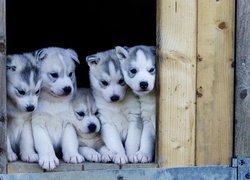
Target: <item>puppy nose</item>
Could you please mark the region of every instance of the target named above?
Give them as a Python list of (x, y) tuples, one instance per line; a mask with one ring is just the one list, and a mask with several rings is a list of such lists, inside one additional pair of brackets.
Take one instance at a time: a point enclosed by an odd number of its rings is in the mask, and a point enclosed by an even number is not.
[(114, 95), (110, 98), (112, 102), (115, 102), (119, 100), (119, 96), (118, 95)]
[(96, 125), (95, 124), (91, 124), (88, 126), (89, 132), (94, 132), (96, 129)]
[(140, 83), (141, 90), (142, 89), (144, 90), (147, 89), (148, 85), (148, 83), (144, 81), (143, 81), (141, 82)]
[(28, 106), (27, 105), (26, 109), (29, 113), (30, 112), (34, 110), (36, 108), (32, 105)]
[(70, 94), (71, 92), (71, 87), (69, 86), (67, 86), (63, 88), (65, 94)]

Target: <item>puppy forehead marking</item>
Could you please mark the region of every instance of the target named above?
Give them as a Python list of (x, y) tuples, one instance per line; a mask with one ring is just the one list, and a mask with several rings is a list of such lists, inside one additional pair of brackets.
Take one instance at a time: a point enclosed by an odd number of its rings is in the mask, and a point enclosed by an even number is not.
[(107, 60), (102, 62), (104, 63), (100, 64), (99, 68), (103, 70), (99, 71), (101, 70), (94, 70), (93, 74), (94, 73), (98, 74), (104, 77), (105, 76), (106, 78), (110, 76), (114, 76), (118, 74), (116, 73), (119, 73), (120, 69), (120, 67), (118, 63), (119, 63), (118, 61), (116, 62), (115, 60), (111, 59), (112, 60)]
[(92, 102), (90, 97), (88, 96), (86, 96), (86, 100), (87, 110), (89, 110), (89, 113), (92, 113), (93, 111), (93, 106), (94, 106)]
[(33, 81), (34, 77), (34, 72), (31, 72), (29, 81), (31, 86), (35, 86), (35, 82)]
[(37, 82), (38, 82), (40, 78), (39, 71), (38, 67), (33, 65), (32, 63), (28, 62), (25, 67), (24, 67), (20, 73), (20, 75), (21, 79), (29, 85), (31, 85), (31, 83), (33, 83), (32, 85), (37, 84)]
[(118, 80), (121, 76), (121, 73), (119, 68), (120, 67), (116, 65), (118, 64), (114, 64), (114, 61), (109, 61), (109, 62), (106, 67), (106, 71), (103, 72), (102, 75), (103, 78), (108, 81), (116, 83), (117, 82), (117, 78)]
[(114, 72), (116, 72), (115, 69), (119, 69), (119, 64), (118, 64), (119, 62), (115, 60), (111, 57), (109, 56), (104, 62), (104, 70), (110, 75)]
[(46, 71), (47, 67), (49, 69), (57, 72), (62, 76), (66, 75), (67, 73), (73, 69), (73, 65), (70, 61), (66, 61), (68, 60), (66, 56), (65, 58), (62, 54), (52, 54), (51, 57), (48, 58), (53, 60), (52, 62), (48, 62), (45, 68)]
[(145, 68), (153, 66), (152, 61), (146, 57), (145, 53), (141, 50), (138, 50), (136, 53), (135, 60), (131, 62), (131, 65), (137, 67), (141, 68)]
[(115, 66), (115, 65), (111, 60), (108, 65), (109, 73), (111, 75), (116, 75), (117, 73), (116, 69), (117, 69)]
[(66, 64), (64, 60), (62, 55), (60, 54), (59, 53), (58, 57), (61, 63), (62, 67), (62, 68), (64, 71), (65, 72), (67, 68), (66, 69)]

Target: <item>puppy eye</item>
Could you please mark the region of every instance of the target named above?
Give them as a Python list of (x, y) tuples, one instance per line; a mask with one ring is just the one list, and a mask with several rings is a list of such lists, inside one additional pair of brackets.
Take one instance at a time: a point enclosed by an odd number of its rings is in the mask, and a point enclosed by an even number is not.
[(18, 90), (18, 93), (21, 95), (25, 95), (25, 91), (21, 90)]
[(40, 92), (40, 90), (37, 90), (35, 93), (37, 96)]
[(148, 71), (151, 73), (155, 71), (155, 68), (152, 68)]
[(125, 84), (124, 79), (120, 79), (118, 83), (121, 85), (124, 85)]
[(96, 116), (100, 113), (97, 111), (93, 114)]
[(84, 117), (85, 115), (85, 113), (81, 111), (76, 113), (81, 117)]
[(50, 75), (54, 78), (58, 78), (58, 73), (50, 73)]
[(100, 82), (105, 86), (109, 85), (108, 84), (108, 82), (103, 80)]
[(137, 72), (138, 71), (134, 68), (130, 69), (130, 71), (132, 74), (136, 74)]
[(72, 77), (73, 73), (71, 71), (69, 74), (69, 77)]

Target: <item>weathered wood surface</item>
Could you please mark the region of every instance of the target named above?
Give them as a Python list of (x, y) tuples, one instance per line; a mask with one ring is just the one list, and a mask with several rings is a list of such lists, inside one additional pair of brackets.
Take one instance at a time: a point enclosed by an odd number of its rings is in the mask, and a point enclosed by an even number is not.
[(6, 64), (5, 66), (6, 60), (6, 25), (5, 0), (0, 0), (0, 133), (1, 131), (0, 140), (0, 173), (6, 173), (6, 120), (7, 116), (6, 111), (6, 69), (5, 71)]
[[(62, 160), (60, 160), (60, 164), (57, 168), (52, 171), (54, 172), (58, 172), (77, 171), (100, 170), (110, 170), (110, 169), (114, 170), (123, 169), (121, 170), (141, 168), (140, 169), (146, 168), (150, 169), (159, 167), (156, 165), (158, 164), (150, 163), (146, 163), (142, 164), (140, 163), (120, 165), (112, 163), (105, 163), (87, 162), (74, 164), (68, 163), (66, 163)], [(38, 163), (30, 163), (19, 161), (14, 162), (8, 163), (7, 168), (7, 172), (8, 174), (27, 173), (37, 173), (50, 172), (41, 168)]]
[(157, 30), (158, 62), (158, 75), (157, 79), (159, 96), (157, 104), (158, 106), (158, 129), (157, 160), (160, 167), (173, 167), (200, 165), (230, 165), (233, 149), (233, 96), (234, 80), (233, 78), (234, 70), (232, 66), (234, 57), (233, 41), (234, 25), (234, 0), (204, 1), (175, 1), (159, 0), (157, 7)]
[(230, 164), (233, 150), (232, 148), (233, 144), (233, 90), (234, 86), (233, 79), (234, 70), (233, 66), (234, 54), (233, 44), (234, 30), (234, 0), (223, 0), (217, 1), (198, 1), (198, 28), (197, 51), (198, 55), (197, 68), (197, 96), (196, 143), (196, 165), (221, 165)]
[[(176, 167), (200, 165), (207, 165), (230, 164), (230, 159), (232, 156), (232, 139), (233, 134), (232, 130), (233, 96), (233, 70), (232, 66), (233, 56), (233, 10), (234, 0), (204, 1), (191, 0), (187, 1), (157, 0), (157, 48), (158, 59), (157, 66), (158, 70), (157, 79), (158, 100), (157, 104), (158, 108), (157, 117), (157, 153), (156, 160), (160, 167)], [(246, 79), (250, 75), (246, 68), (250, 67), (249, 56), (247, 52), (249, 34), (247, 27), (249, 26), (248, 7), (250, 7), (248, 0), (238, 0), (238, 8), (245, 8), (244, 11), (238, 10), (238, 18), (242, 19), (236, 23), (241, 23), (237, 32), (237, 42), (241, 42), (240, 46), (237, 43), (237, 68), (242, 65), (243, 72), (237, 70), (237, 81), (240, 76), (236, 90), (236, 100), (236, 155), (241, 156), (249, 156), (249, 144), (248, 140), (250, 135), (247, 131), (250, 125), (249, 120), (248, 109), (250, 100), (248, 100), (249, 88), (249, 78), (247, 82)], [(0, 129), (1, 133), (0, 144), (0, 173), (6, 173), (6, 137), (5, 133), (6, 127), (6, 112), (5, 59), (6, 51), (5, 14), (5, 0), (0, 0), (0, 114)]]
[(157, 132), (157, 161), (160, 167), (172, 167), (193, 166), (195, 163), (195, 105), (196, 73), (196, 17), (197, 7), (196, 0), (182, 1), (162, 0), (158, 0), (157, 9), (157, 32), (158, 60), (157, 64), (158, 74), (157, 80), (159, 97), (157, 102), (158, 108), (157, 116), (158, 121)]
[(240, 157), (250, 157), (250, 49), (250, 25), (249, 27), (250, 21), (250, 0), (238, 0), (237, 3), (236, 36), (236, 77), (235, 100), (235, 156)]

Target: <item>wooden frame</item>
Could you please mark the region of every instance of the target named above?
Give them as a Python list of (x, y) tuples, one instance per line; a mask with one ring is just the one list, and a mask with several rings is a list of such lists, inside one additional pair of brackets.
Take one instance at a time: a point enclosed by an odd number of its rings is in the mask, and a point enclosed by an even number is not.
[(6, 153), (6, 122), (7, 118), (6, 105), (6, 59), (6, 20), (5, 4), (5, 0), (0, 0), (0, 130), (1, 134), (0, 139), (0, 173), (6, 173), (6, 166), (7, 162)]
[(157, 29), (157, 40), (159, 52), (158, 73), (158, 84), (159, 88), (158, 109), (158, 164), (162, 167), (175, 167), (186, 166), (215, 165), (230, 164), (233, 151), (232, 147), (233, 139), (233, 78), (234, 70), (232, 66), (234, 57), (233, 49), (234, 29), (234, 0), (200, 1), (195, 0), (185, 1), (158, 0)]
[[(181, 167), (211, 165), (231, 165), (231, 159), (233, 156), (233, 118), (234, 68), (233, 64), (234, 60), (234, 0), (214, 0), (210, 1), (202, 0), (177, 1), (169, 0), (157, 0), (157, 66), (158, 70), (157, 79), (157, 88), (158, 92), (157, 105), (157, 133), (156, 164), (160, 167)], [(6, 43), (5, 0), (0, 0), (0, 110), (0, 130), (1, 134), (0, 139), (0, 173), (6, 173), (6, 102), (6, 74), (5, 70), (6, 52)], [(239, 146), (245, 146), (242, 144), (250, 138), (241, 133), (237, 133), (247, 125), (247, 119), (245, 122), (237, 126), (236, 138), (237, 144), (236, 155), (244, 156), (249, 155), (249, 147), (245, 147), (246, 152), (242, 153)], [(243, 8), (247, 6), (246, 0), (238, 1), (238, 7)], [(243, 33), (238, 35), (239, 39), (246, 40)], [(240, 90), (239, 97), (243, 97), (245, 91)], [(248, 108), (247, 101), (243, 106)], [(243, 137), (246, 137), (243, 141), (239, 140)], [(239, 47), (237, 52), (242, 53)]]

